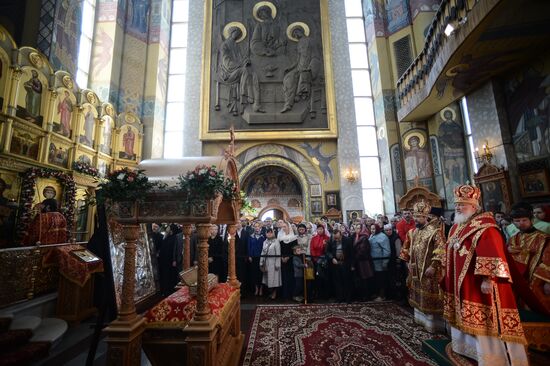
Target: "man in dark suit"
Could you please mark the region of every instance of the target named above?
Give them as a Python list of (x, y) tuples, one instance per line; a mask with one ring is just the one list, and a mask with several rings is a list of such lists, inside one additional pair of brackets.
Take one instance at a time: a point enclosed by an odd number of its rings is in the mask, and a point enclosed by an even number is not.
[(248, 266), (248, 242), (249, 234), (239, 221), (237, 228), (235, 242), (235, 254), (236, 272), (237, 278), (241, 283), (241, 289), (243, 292), (247, 289), (249, 289), (249, 284), (248, 277), (249, 279)]

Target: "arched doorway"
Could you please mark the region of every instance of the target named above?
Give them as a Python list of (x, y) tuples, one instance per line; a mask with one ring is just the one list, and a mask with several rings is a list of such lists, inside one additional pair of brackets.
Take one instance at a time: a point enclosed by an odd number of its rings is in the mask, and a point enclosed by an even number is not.
[(269, 217), (273, 219), (283, 219), (288, 221), (298, 217), (304, 217), (303, 190), (298, 178), (289, 170), (280, 166), (268, 165), (259, 168), (249, 173), (243, 180), (242, 186), (248, 197), (252, 206), (257, 210), (258, 218)]
[(287, 211), (282, 207), (277, 205), (270, 205), (266, 207), (261, 209), (258, 214), (257, 217), (263, 221), (267, 218), (272, 218), (273, 220), (277, 220), (281, 219), (286, 221), (290, 221), (291, 217)]

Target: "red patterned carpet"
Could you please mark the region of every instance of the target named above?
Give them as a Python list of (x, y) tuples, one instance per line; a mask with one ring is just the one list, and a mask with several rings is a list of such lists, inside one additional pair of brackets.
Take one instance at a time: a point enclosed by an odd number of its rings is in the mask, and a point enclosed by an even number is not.
[(415, 366), (422, 365), (435, 365), (421, 350), (422, 341), (435, 337), (414, 323), (412, 315), (394, 303), (380, 303), (359, 304), (285, 305), (258, 306), (253, 321), (242, 366), (296, 366), (301, 365), (314, 366), (405, 365)]

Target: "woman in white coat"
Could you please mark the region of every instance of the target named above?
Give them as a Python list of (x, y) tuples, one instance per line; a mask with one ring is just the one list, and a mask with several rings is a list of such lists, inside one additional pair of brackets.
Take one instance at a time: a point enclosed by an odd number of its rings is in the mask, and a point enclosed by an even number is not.
[(275, 299), (276, 297), (277, 288), (281, 286), (282, 282), (281, 275), (281, 260), (280, 253), (281, 255), (280, 243), (274, 236), (273, 230), (270, 228), (266, 230), (266, 235), (267, 239), (264, 241), (262, 253), (262, 257), (260, 261), (260, 267), (264, 273), (262, 283), (266, 285), (271, 291), (270, 299)]

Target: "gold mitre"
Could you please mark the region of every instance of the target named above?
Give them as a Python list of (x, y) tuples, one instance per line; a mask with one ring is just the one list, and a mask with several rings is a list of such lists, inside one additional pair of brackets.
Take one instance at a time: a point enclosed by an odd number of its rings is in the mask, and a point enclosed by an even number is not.
[(476, 187), (471, 185), (466, 184), (455, 187), (454, 192), (455, 204), (461, 203), (466, 204), (470, 204), (478, 207), (481, 194), (480, 189)]
[(421, 216), (426, 217), (430, 214), (431, 210), (431, 206), (428, 202), (424, 201), (417, 201), (413, 206), (413, 216)]

